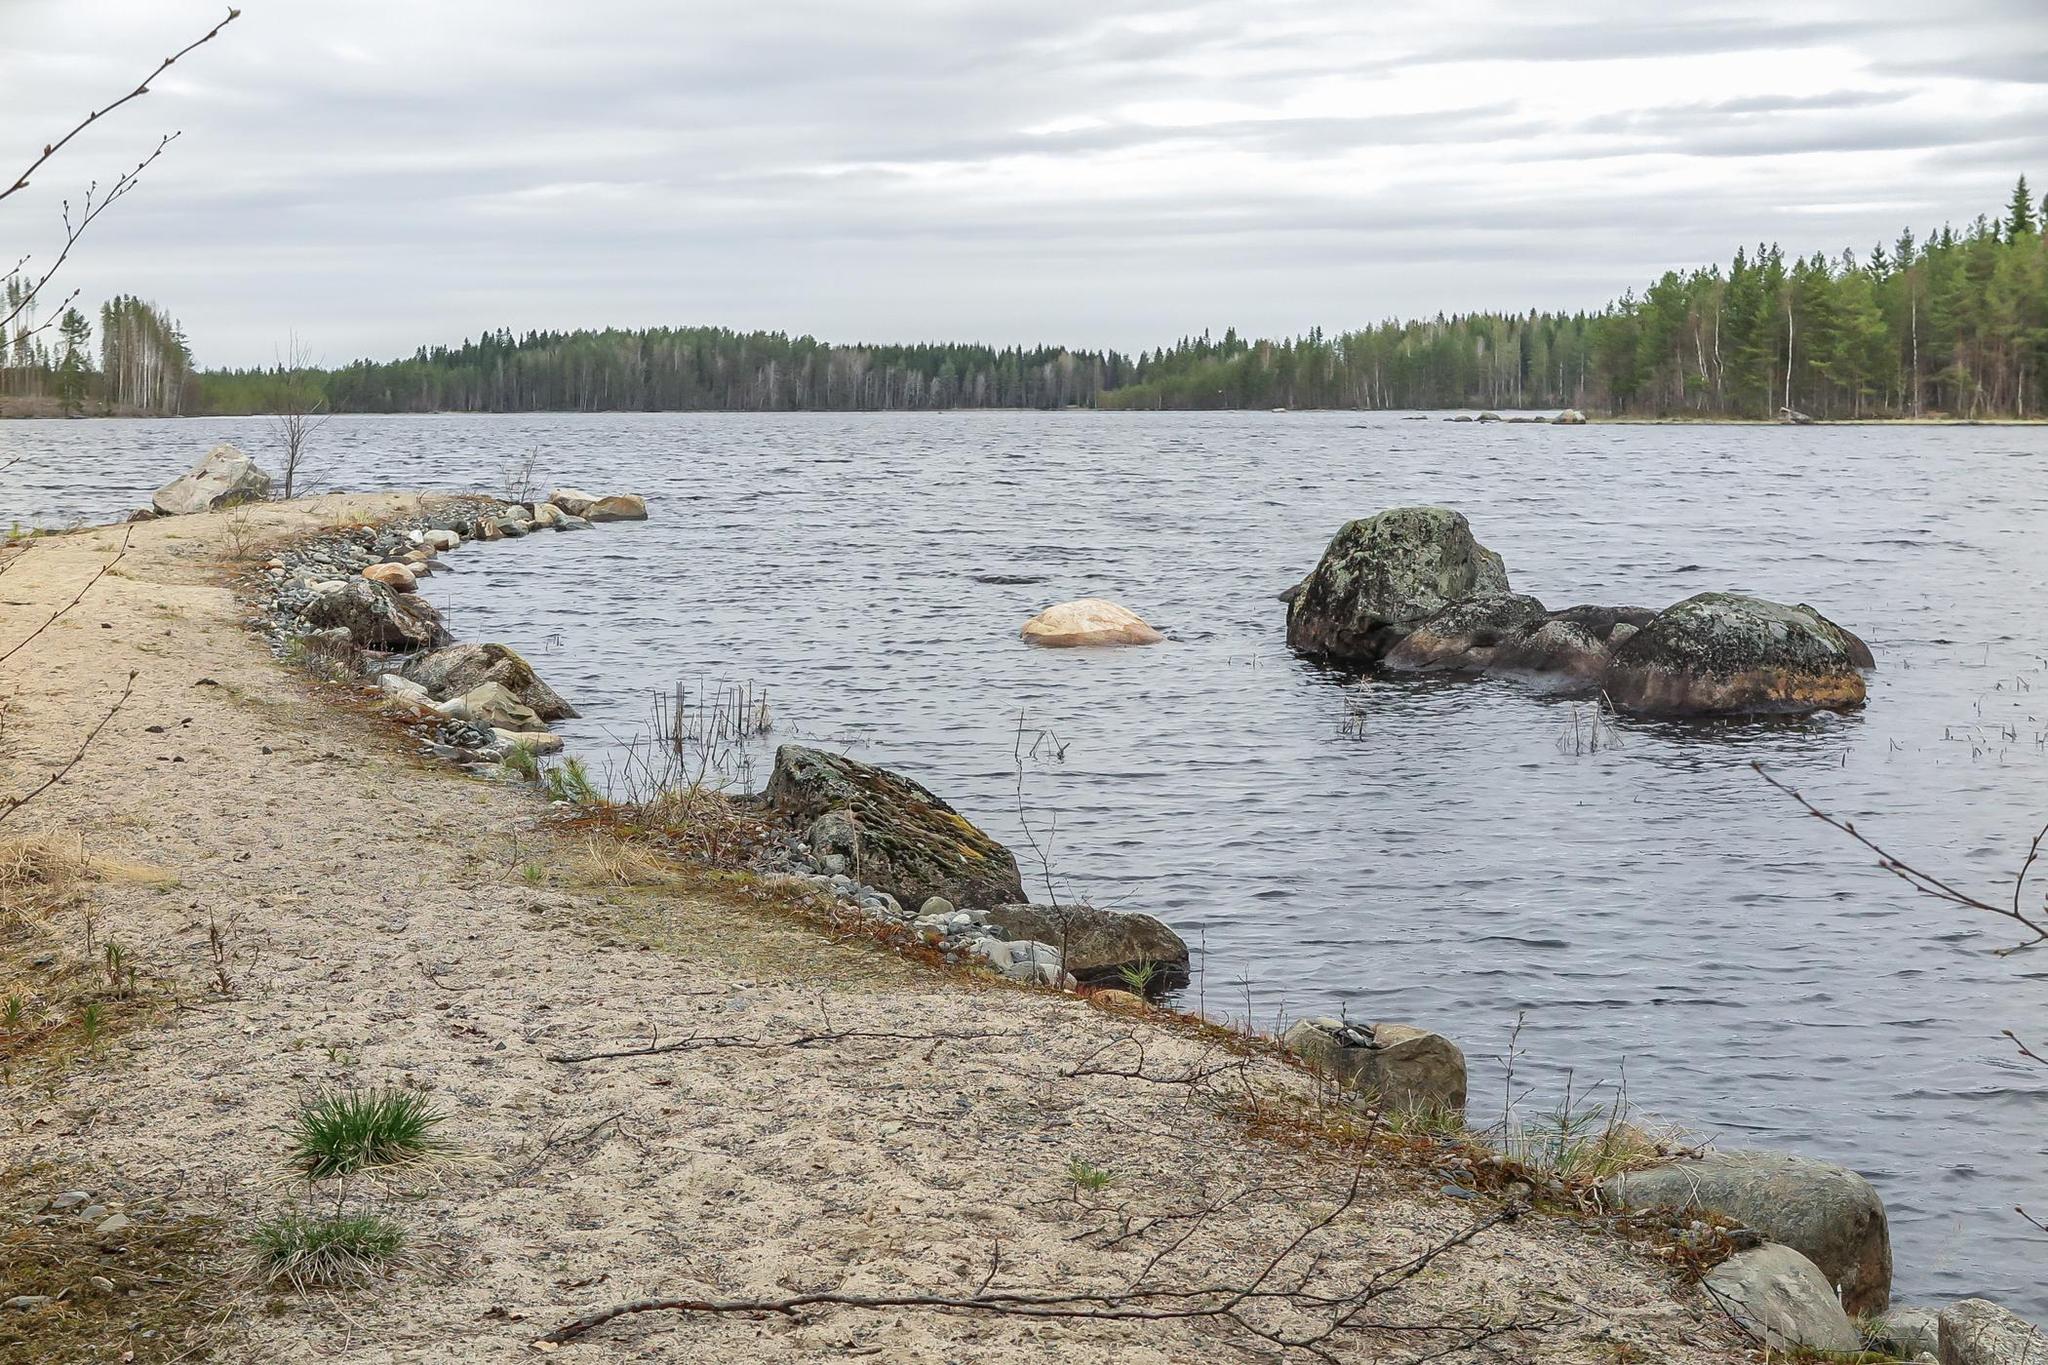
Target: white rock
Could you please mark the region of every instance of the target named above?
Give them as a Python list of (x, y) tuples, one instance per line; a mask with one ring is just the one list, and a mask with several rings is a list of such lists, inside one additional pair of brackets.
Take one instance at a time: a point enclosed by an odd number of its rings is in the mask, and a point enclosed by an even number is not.
[(153, 507), (161, 515), (186, 515), (200, 513), (239, 503), (267, 499), (273, 480), (233, 444), (222, 443), (212, 448), (190, 472), (161, 487), (154, 496)]
[(1028, 643), (1052, 647), (1143, 645), (1158, 643), (1166, 637), (1134, 613), (1115, 603), (1100, 599), (1083, 599), (1049, 607), (1024, 625), (1020, 634)]

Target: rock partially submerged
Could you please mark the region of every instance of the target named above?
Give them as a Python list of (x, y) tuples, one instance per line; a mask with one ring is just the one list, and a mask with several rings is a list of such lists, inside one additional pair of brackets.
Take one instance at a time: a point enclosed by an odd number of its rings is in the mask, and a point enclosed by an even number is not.
[(1710, 592), (1691, 597), (1658, 614), (1616, 651), (1603, 684), (1614, 704), (1624, 710), (1663, 715), (1791, 713), (1854, 708), (1865, 700), (1865, 685), (1858, 661), (1871, 658), (1866, 645), (1807, 605), (1788, 606), (1741, 594)]
[(1116, 603), (1100, 599), (1082, 599), (1049, 607), (1022, 626), (1021, 637), (1031, 644), (1053, 647), (1148, 645), (1163, 641), (1166, 637), (1134, 613)]
[(1702, 1287), (1737, 1322), (1773, 1350), (1809, 1350), (1845, 1353), (1861, 1351), (1862, 1339), (1822, 1272), (1806, 1257), (1788, 1247), (1770, 1242), (1739, 1252), (1713, 1268)]
[(1398, 508), (1348, 523), (1340, 529), (1288, 608), (1287, 639), (1291, 649), (1337, 662), (1376, 663), (1417, 624), (1469, 598), (1509, 593), (1509, 580), (1501, 557), (1477, 542), (1464, 515), (1442, 507)]
[(1036, 940), (1060, 949), (1065, 969), (1083, 984), (1115, 984), (1143, 977), (1144, 990), (1154, 994), (1183, 985), (1189, 980), (1189, 951), (1185, 942), (1162, 922), (1148, 914), (1112, 912), (1083, 905), (1055, 906), (1004, 904), (989, 909), (985, 920), (1012, 940)]
[(190, 472), (171, 481), (156, 492), (152, 501), (158, 515), (187, 515), (201, 513), (268, 498), (272, 485), (271, 477), (234, 445), (222, 442), (211, 449)]
[(1467, 1067), (1461, 1050), (1440, 1034), (1408, 1025), (1385, 1022), (1364, 1026), (1331, 1017), (1316, 1017), (1292, 1025), (1282, 1037), (1283, 1044), (1310, 1065), (1357, 1093), (1364, 1102), (1397, 1110), (1462, 1115), (1467, 1099)]
[(1653, 715), (1794, 714), (1859, 706), (1866, 696), (1862, 671), (1875, 666), (1866, 644), (1808, 606), (1787, 606), (1739, 594), (1707, 592), (1660, 611), (1637, 607), (1578, 606), (1551, 613), (1536, 598), (1512, 592), (1500, 557), (1476, 542), (1464, 517), (1445, 508), (1401, 508), (1349, 523), (1336, 534), (1314, 572), (1288, 595), (1288, 644), (1301, 654), (1343, 666), (1465, 675), (1505, 672), (1539, 675), (1603, 690), (1618, 709)]
[(1761, 1151), (1727, 1151), (1612, 1177), (1601, 1185), (1602, 1200), (1614, 1208), (1706, 1209), (1734, 1219), (1801, 1253), (1819, 1267), (1827, 1282), (1840, 1288), (1842, 1304), (1853, 1314), (1868, 1315), (1882, 1312), (1889, 1304), (1892, 1264), (1886, 1212), (1876, 1191), (1861, 1175), (1842, 1167), (1795, 1155)]
[(960, 906), (988, 907), (1025, 901), (1015, 855), (919, 783), (901, 774), (812, 748), (786, 744), (777, 750), (774, 768), (763, 794), (763, 802), (809, 842), (814, 854), (842, 856), (864, 881), (907, 905), (920, 905), (936, 895)]

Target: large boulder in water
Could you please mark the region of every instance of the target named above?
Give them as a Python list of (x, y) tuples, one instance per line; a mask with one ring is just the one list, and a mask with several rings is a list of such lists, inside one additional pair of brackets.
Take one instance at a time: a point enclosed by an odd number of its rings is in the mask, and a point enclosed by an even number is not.
[(1497, 652), (1543, 626), (1550, 617), (1539, 600), (1522, 594), (1502, 593), (1472, 598), (1455, 603), (1415, 625), (1384, 657), (1385, 667), (1396, 671), (1482, 673), (1495, 666)]
[(330, 590), (318, 592), (300, 611), (301, 620), (314, 629), (346, 629), (353, 644), (362, 648), (392, 650), (419, 650), (435, 648), (448, 642), (448, 633), (437, 610), (418, 594), (399, 594), (381, 585), (358, 577)]
[(488, 682), (500, 685), (541, 720), (550, 721), (576, 717), (579, 713), (536, 675), (529, 662), (509, 647), (496, 643), (464, 643), (437, 649), (408, 662), (401, 671), (404, 677), (424, 687), (438, 701), (460, 696)]
[(1126, 970), (1140, 974), (1152, 969), (1144, 987), (1154, 993), (1189, 981), (1189, 951), (1185, 941), (1155, 917), (1141, 913), (1122, 913), (1081, 905), (1057, 906), (1009, 904), (988, 909), (986, 921), (1012, 940), (1045, 942), (1060, 950), (1065, 970), (1084, 983), (1099, 984), (1124, 982)]
[(901, 774), (812, 748), (786, 744), (779, 749), (762, 801), (793, 828), (810, 835), (816, 825), (820, 833), (811, 840), (815, 851), (842, 853), (855, 877), (895, 897), (900, 904), (917, 906), (936, 895), (962, 907), (984, 908), (1025, 901), (1015, 855), (919, 783)]
[(1287, 641), (1299, 653), (1346, 663), (1376, 663), (1416, 624), (1467, 598), (1508, 593), (1509, 581), (1502, 559), (1476, 541), (1463, 514), (1441, 507), (1396, 508), (1342, 526), (1288, 608)]
[(1713, 1211), (1751, 1227), (1769, 1239), (1793, 1248), (1818, 1266), (1829, 1284), (1840, 1287), (1842, 1304), (1854, 1315), (1881, 1313), (1889, 1304), (1892, 1264), (1886, 1212), (1876, 1191), (1861, 1175), (1842, 1167), (1796, 1155), (1759, 1151), (1729, 1151), (1612, 1177), (1601, 1185), (1601, 1197), (1610, 1207)]
[(1614, 704), (1624, 711), (1660, 715), (1794, 714), (1860, 706), (1865, 698), (1865, 683), (1859, 668), (1870, 666), (1867, 645), (1808, 606), (1789, 606), (1741, 594), (1711, 592), (1696, 595), (1660, 612), (1616, 650), (1602, 684)]
[(1161, 642), (1166, 637), (1136, 614), (1116, 603), (1100, 599), (1082, 599), (1049, 607), (1026, 623), (1021, 630), (1022, 638), (1029, 643), (1053, 647), (1147, 645)]
[(159, 516), (195, 514), (268, 498), (272, 484), (272, 478), (234, 445), (223, 442), (211, 449), (191, 471), (163, 486), (154, 496), (153, 505)]

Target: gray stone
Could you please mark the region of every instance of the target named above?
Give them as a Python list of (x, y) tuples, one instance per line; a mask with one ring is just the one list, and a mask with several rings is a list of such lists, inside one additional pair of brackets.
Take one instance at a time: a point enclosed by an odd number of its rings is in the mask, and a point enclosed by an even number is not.
[(100, 1221), (95, 1228), (95, 1235), (99, 1237), (110, 1237), (124, 1232), (132, 1225), (132, 1221), (125, 1215), (116, 1213)]
[(1368, 1101), (1393, 1109), (1463, 1114), (1467, 1096), (1467, 1070), (1462, 1051), (1440, 1034), (1402, 1024), (1384, 1022), (1362, 1027), (1329, 1016), (1303, 1020), (1286, 1030), (1282, 1043), (1315, 1069), (1330, 1076)]
[(1587, 418), (1582, 411), (1575, 409), (1564, 409), (1555, 418), (1551, 419), (1554, 424), (1565, 425), (1578, 425), (1587, 423)]
[(1920, 1307), (1894, 1306), (1874, 1321), (1868, 1334), (1873, 1343), (1886, 1349), (1895, 1356), (1908, 1360), (1938, 1353), (1939, 1323), (1936, 1310)]
[(1453, 604), (1414, 625), (1407, 635), (1390, 649), (1383, 660), (1388, 668), (1396, 671), (1481, 673), (1495, 664), (1497, 652), (1522, 640), (1548, 623), (1548, 611), (1539, 600), (1522, 594), (1502, 593), (1472, 598)]
[(223, 442), (211, 449), (191, 471), (163, 486), (154, 496), (154, 508), (159, 515), (185, 515), (201, 513), (268, 498), (272, 484), (271, 477), (235, 446)]
[(1146, 989), (1154, 994), (1183, 984), (1189, 979), (1189, 949), (1183, 940), (1159, 920), (1147, 914), (1111, 912), (1084, 905), (1048, 906), (1013, 903), (988, 907), (983, 921), (1012, 940), (1036, 940), (1060, 947), (1066, 970), (1085, 983), (1124, 983), (1126, 972), (1143, 972), (1149, 963), (1152, 973)]
[(69, 1210), (89, 1203), (92, 1197), (88, 1191), (76, 1190), (58, 1194), (49, 1200), (47, 1207), (57, 1211)]
[[(764, 804), (792, 828), (804, 831), (814, 853), (846, 854), (866, 882), (904, 904), (919, 904), (936, 895), (958, 904), (1019, 902), (1024, 898), (1015, 856), (922, 785), (900, 774), (838, 755), (793, 744), (777, 750), (774, 768), (762, 796)], [(821, 830), (819, 822), (827, 814), (839, 817)]]
[(2048, 1336), (2018, 1315), (1985, 1299), (1964, 1299), (1943, 1308), (1939, 1314), (1939, 1365), (2041, 1365), (2048, 1360)]
[(1697, 595), (1662, 611), (1617, 649), (1602, 684), (1617, 707), (1636, 713), (1660, 715), (1793, 714), (1860, 707), (1866, 697), (1862, 671), (1870, 657), (1867, 645), (1808, 606), (1789, 606), (1739, 594), (1712, 592)]
[(493, 728), (517, 731), (533, 731), (545, 728), (540, 718), (509, 689), (495, 682), (485, 682), (462, 694), (460, 699), (474, 721)]
[(581, 518), (598, 499), (595, 495), (573, 488), (558, 488), (549, 494), (548, 501), (568, 515)]
[(1702, 1286), (1737, 1322), (1774, 1350), (1804, 1349), (1847, 1353), (1861, 1350), (1862, 1339), (1819, 1268), (1794, 1249), (1768, 1241), (1760, 1246), (1736, 1253), (1710, 1271)]
[(1441, 507), (1395, 508), (1341, 527), (1288, 609), (1287, 638), (1290, 647), (1305, 655), (1352, 663), (1376, 663), (1416, 624), (1465, 599), (1510, 592), (1508, 577), (1500, 557), (1477, 543), (1463, 514)]
[(919, 908), (919, 916), (924, 917), (935, 916), (942, 917), (951, 915), (957, 909), (952, 902), (943, 897), (933, 896), (925, 900)]
[(1767, 1238), (1795, 1249), (1814, 1263), (1830, 1284), (1839, 1286), (1841, 1301), (1850, 1313), (1873, 1316), (1888, 1307), (1892, 1269), (1887, 1220), (1882, 1201), (1865, 1178), (1842, 1167), (1795, 1155), (1758, 1151), (1730, 1151), (1613, 1177), (1600, 1186), (1602, 1199), (1614, 1208), (1709, 1209), (1759, 1231)]
[(423, 686), (435, 699), (459, 697), (484, 683), (498, 683), (543, 722), (577, 717), (579, 712), (537, 676), (530, 663), (509, 647), (497, 643), (454, 644), (420, 656), (404, 664), (402, 676)]
[(51, 1295), (17, 1295), (0, 1302), (0, 1310), (30, 1311), (47, 1305), (54, 1301)]
[(319, 591), (299, 612), (301, 619), (313, 628), (346, 630), (352, 643), (362, 648), (389, 649), (429, 649), (448, 643), (448, 634), (438, 612), (418, 594), (399, 594), (366, 580), (354, 579), (330, 591)]

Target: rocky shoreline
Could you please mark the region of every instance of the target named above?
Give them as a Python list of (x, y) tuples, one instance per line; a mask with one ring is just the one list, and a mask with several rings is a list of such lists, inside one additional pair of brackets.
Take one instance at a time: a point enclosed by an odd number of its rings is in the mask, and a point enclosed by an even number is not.
[[(822, 751), (784, 745), (759, 804), (787, 833), (758, 870), (803, 879), (848, 912), (905, 930), (954, 960), (981, 960), (1010, 980), (1062, 990), (1123, 985), (1154, 994), (1187, 980), (1187, 945), (1152, 917), (1026, 903), (1014, 856), (913, 779)], [(1691, 1152), (1665, 1165), (1608, 1179), (1599, 1192), (1608, 1208), (1706, 1215), (1729, 1225), (1740, 1249), (1708, 1273), (1707, 1293), (1749, 1333), (1772, 1348), (1847, 1351), (1880, 1347), (1905, 1360), (1938, 1359), (1945, 1365), (2012, 1365), (2048, 1347), (2033, 1327), (1998, 1306), (1970, 1298), (1937, 1310), (1891, 1304), (1891, 1255), (1883, 1203), (1860, 1175), (1822, 1162), (1769, 1152)], [(538, 755), (561, 747), (545, 722), (575, 713), (505, 645), (455, 644), (415, 584), (441, 568), (440, 557), (467, 542), (594, 525), (558, 500), (516, 505), (481, 498), (443, 502), (430, 514), (317, 535), (283, 549), (261, 570), (253, 624), (281, 658), (309, 652), (347, 658), (402, 708), (435, 727), (426, 752), (480, 774), (499, 775), (515, 749)], [(1563, 620), (1613, 652), (1653, 625), (1623, 609), (1552, 614), (1513, 596), (1455, 513), (1429, 517), (1424, 558), (1439, 602), (1407, 617), (1358, 610), (1356, 557), (1329, 556), (1290, 607), (1290, 642), (1296, 615), (1330, 614), (1332, 601), (1345, 601), (1356, 652), (1338, 655), (1398, 667), (1397, 650), (1431, 667), (1489, 652), (1474, 672), (1494, 665), (1503, 614), (1516, 614), (1525, 639)], [(1464, 1055), (1442, 1036), (1401, 1024), (1311, 1019), (1289, 1030), (1283, 1045), (1367, 1107), (1463, 1114)], [(590, 507), (605, 501), (572, 491), (555, 496)]]

